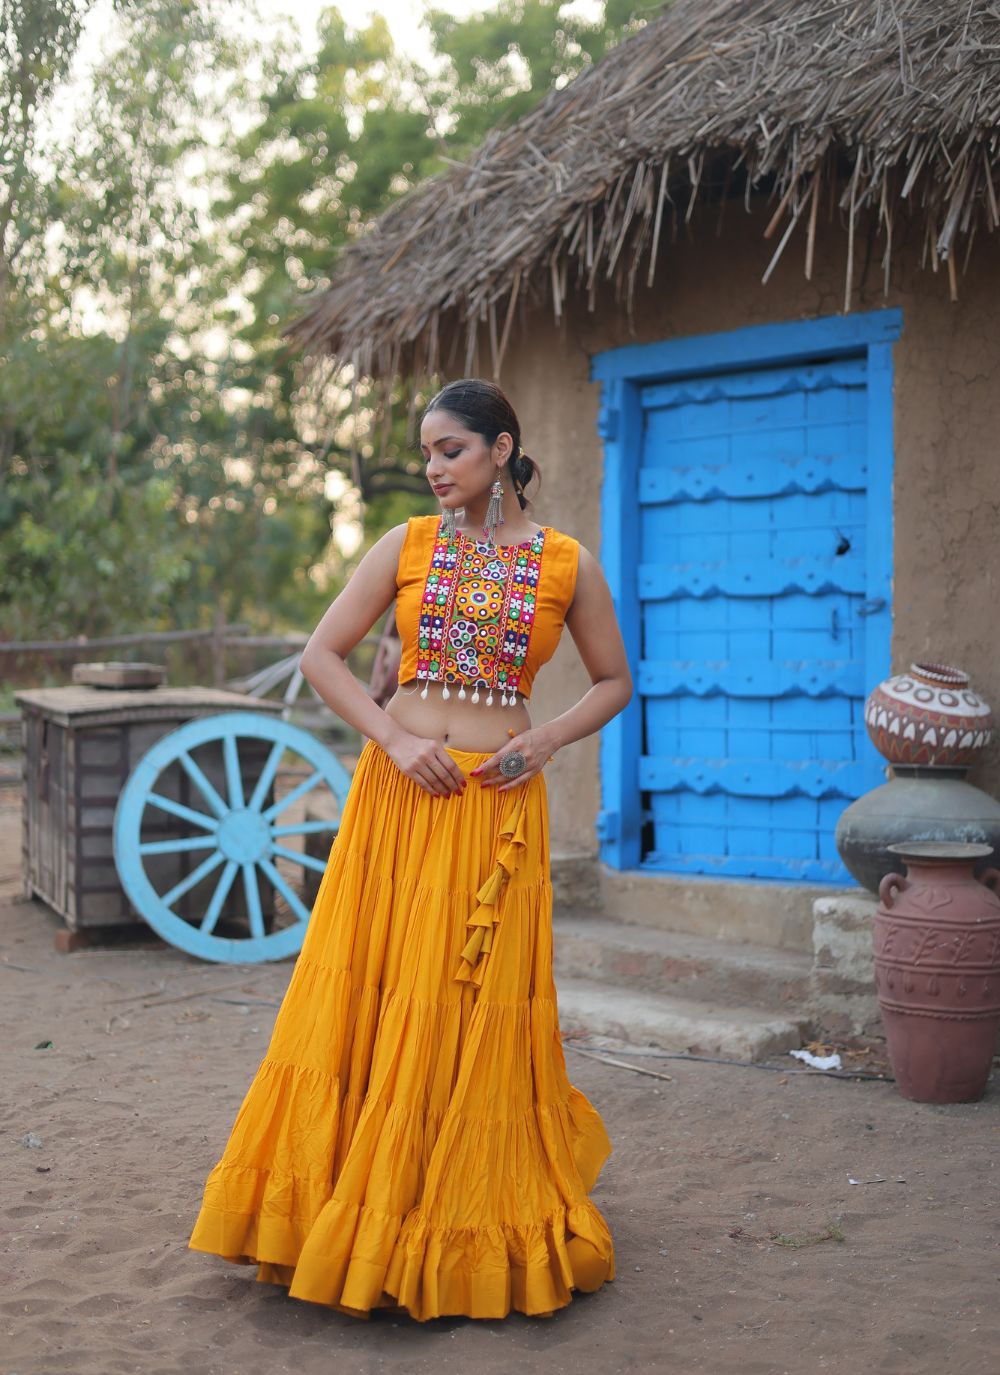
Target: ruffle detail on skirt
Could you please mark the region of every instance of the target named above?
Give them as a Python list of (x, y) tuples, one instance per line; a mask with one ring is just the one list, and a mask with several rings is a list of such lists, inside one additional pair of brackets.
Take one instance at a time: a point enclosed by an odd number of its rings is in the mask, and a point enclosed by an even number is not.
[[(614, 1250), (604, 1218), (580, 1190), (580, 1178), (595, 1179), (610, 1149), (602, 1121), (584, 1096), (572, 1087), (566, 1102), (535, 1106), (514, 1118), (470, 1118), (447, 1113), (447, 1125), (425, 1121), (423, 1113), (369, 1100), (359, 1131), (356, 1154), (315, 1222), (292, 1270), (262, 1267), (258, 1280), (288, 1284), (290, 1296), (358, 1313), (389, 1305), (390, 1295), (418, 1321), (454, 1312), (485, 1318), (506, 1316), (512, 1305), (527, 1313), (549, 1312), (570, 1302), (572, 1287), (587, 1291), (614, 1277)], [(406, 1182), (430, 1139), (436, 1139), (435, 1160), (445, 1151), (446, 1198), (431, 1185), (418, 1190), (419, 1203), (408, 1207), (401, 1201), (415, 1192)], [(387, 1197), (357, 1199), (366, 1181), (381, 1176), (391, 1160), (398, 1174), (400, 1207), (394, 1208)], [(573, 1187), (568, 1201), (561, 1188), (540, 1187), (548, 1168), (560, 1186)]]
[(482, 1319), (503, 1318), (514, 1308), (528, 1315), (547, 1314), (571, 1302), (573, 1288), (589, 1293), (615, 1277), (613, 1247), (605, 1221), (589, 1199), (568, 1207), (560, 1204), (543, 1216), (524, 1223), (497, 1223), (465, 1228), (433, 1226), (417, 1207), (404, 1218), (384, 1214), (370, 1207), (333, 1199), (324, 1215), (323, 1236), (328, 1245), (313, 1241), (294, 1268), (263, 1266), (257, 1280), (288, 1285), (289, 1296), (359, 1314), (395, 1303), (419, 1322), (456, 1313)]
[[(572, 1286), (587, 1291), (614, 1277), (613, 1245), (603, 1217), (581, 1191), (591, 1189), (611, 1149), (602, 1120), (583, 1094), (570, 1084), (565, 1101), (533, 1106), (515, 1117), (468, 1117), (368, 1098), (361, 1113), (349, 1162), (335, 1186), (324, 1172), (303, 1175), (245, 1164), (228, 1157), (212, 1170), (190, 1248), (216, 1254), (234, 1263), (259, 1263), (257, 1280), (288, 1285), (290, 1296), (321, 1303), (354, 1315), (390, 1305), (390, 1294), (418, 1320), (459, 1311), (478, 1317), (502, 1317), (512, 1306), (529, 1313), (548, 1312), (569, 1302)], [(449, 1181), (468, 1180), (470, 1189), (433, 1204), (424, 1187), (428, 1164), (442, 1138), (443, 1118), (448, 1118), (442, 1175)], [(287, 1080), (296, 1067), (274, 1066), (266, 1081), (279, 1101), (288, 1102)], [(388, 1180), (391, 1169), (392, 1188), (379, 1191), (379, 1208), (365, 1198), (374, 1180)], [(431, 1221), (427, 1209), (443, 1207), (447, 1217)], [(301, 1096), (314, 1094), (319, 1085), (304, 1081)], [(541, 1185), (550, 1170), (552, 1185)]]
[(592, 1292), (614, 1277), (613, 1247), (606, 1222), (588, 1199), (567, 1208), (560, 1206), (543, 1218), (526, 1225), (503, 1224), (459, 1231), (431, 1226), (418, 1209), (410, 1214), (401, 1230), (382, 1288), (419, 1320), (455, 1314), (469, 1314), (481, 1318), (502, 1318), (513, 1308), (528, 1315), (547, 1314), (570, 1303), (573, 1289)]
[(495, 929), (500, 917), (500, 898), (507, 884), (519, 868), (527, 849), (525, 815), (525, 790), (519, 787), (515, 805), (498, 834), (498, 852), (492, 872), (476, 893), (476, 905), (467, 921), (469, 937), (461, 953), (459, 966), (455, 976), (456, 980), (482, 986), (488, 956), (493, 944)]
[(224, 1158), (213, 1168), (205, 1182), (203, 1204), (188, 1245), (238, 1263), (252, 1263), (261, 1257), (294, 1263), (312, 1226), (332, 1192), (330, 1164), (335, 1152), (347, 1102), (341, 1098), (338, 1081), (322, 1071), (266, 1059), (258, 1070), (253, 1087), (237, 1117)]

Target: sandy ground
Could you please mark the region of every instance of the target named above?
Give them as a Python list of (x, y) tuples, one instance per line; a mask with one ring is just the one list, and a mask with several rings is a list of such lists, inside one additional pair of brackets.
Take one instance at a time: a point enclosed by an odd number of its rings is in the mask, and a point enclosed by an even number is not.
[(209, 966), (157, 943), (59, 955), (52, 944), (60, 922), (43, 904), (18, 900), (19, 822), (14, 793), (0, 794), (0, 1011), (5, 1059), (0, 1107), (0, 1374), (5, 1375), (279, 1375), (283, 1372), (504, 1372), (538, 1365), (550, 1375), (644, 1371), (755, 1375), (941, 1371), (985, 1375), (1000, 1369), (1000, 1228), (997, 1209), (1000, 1085), (996, 1075), (982, 1103), (939, 1108), (906, 1103), (889, 1084), (634, 1056), (631, 1061), (672, 1075), (661, 1081), (566, 1051), (572, 1077), (603, 1114), (615, 1147), (594, 1193), (615, 1237), (618, 1278), (548, 1319), (439, 1319), (422, 1325), (384, 1312), (362, 1323), (256, 1282), (254, 1272), (187, 1249), (202, 1187), (265, 1048), (291, 966)]

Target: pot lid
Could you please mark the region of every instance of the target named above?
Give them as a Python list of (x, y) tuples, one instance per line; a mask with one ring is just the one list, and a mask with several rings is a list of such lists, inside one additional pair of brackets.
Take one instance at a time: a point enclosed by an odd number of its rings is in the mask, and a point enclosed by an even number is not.
[(928, 862), (958, 862), (988, 858), (993, 852), (993, 848), (990, 844), (978, 843), (929, 841), (925, 842), (913, 841), (893, 844), (886, 847), (889, 852), (902, 858)]
[(910, 674), (933, 684), (944, 687), (965, 688), (969, 686), (969, 677), (962, 669), (949, 665), (939, 663), (915, 662), (910, 665)]

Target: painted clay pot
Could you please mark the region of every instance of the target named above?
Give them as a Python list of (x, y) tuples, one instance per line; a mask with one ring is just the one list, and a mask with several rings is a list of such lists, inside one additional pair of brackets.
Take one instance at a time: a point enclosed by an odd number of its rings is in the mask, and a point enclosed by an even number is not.
[(989, 847), (972, 844), (909, 843), (889, 847), (906, 866), (906, 876), (891, 872), (882, 879), (874, 929), (876, 989), (886, 1035), (888, 1055), (900, 1094), (913, 1101), (939, 1103), (970, 1101), (983, 1096), (1000, 1028), (1000, 900), (987, 885), (1000, 880), (1000, 870), (987, 870), (978, 881), (973, 872), (976, 863), (989, 855)]
[(908, 765), (954, 766), (972, 764), (990, 741), (992, 722), (990, 708), (970, 689), (968, 677), (962, 670), (941, 664), (913, 663), (908, 673), (897, 675), (881, 683), (868, 697), (865, 707), (865, 724), (874, 745), (890, 762)]

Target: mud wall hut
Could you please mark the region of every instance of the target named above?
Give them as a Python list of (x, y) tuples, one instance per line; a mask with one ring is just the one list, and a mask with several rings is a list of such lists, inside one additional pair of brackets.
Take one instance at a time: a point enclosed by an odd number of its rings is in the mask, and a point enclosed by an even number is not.
[[(889, 670), (926, 656), (965, 666), (983, 696), (1000, 704), (1000, 669), (992, 613), (1000, 586), (996, 442), (1000, 429), (1000, 253), (1000, 14), (990, 5), (909, 0), (682, 0), (510, 129), (492, 133), (472, 160), (415, 189), (360, 240), (288, 333), (310, 357), (335, 356), (366, 376), (496, 376), (519, 408), (527, 447), (544, 470), (538, 513), (577, 536), (603, 561), (628, 643), (639, 691), (627, 712), (601, 735), (563, 752), (550, 770), (553, 852), (587, 892), (600, 887), (606, 905), (662, 902), (669, 885), (676, 920), (719, 896), (719, 879), (738, 884), (750, 939), (757, 910), (784, 911), (791, 926), (806, 920), (806, 899), (850, 882), (832, 845), (835, 820), (849, 800), (882, 780), (882, 763), (865, 737), (863, 697)], [(558, 712), (586, 679), (567, 643), (537, 691), (538, 719)], [(994, 750), (974, 780), (997, 792), (1000, 758)]]

